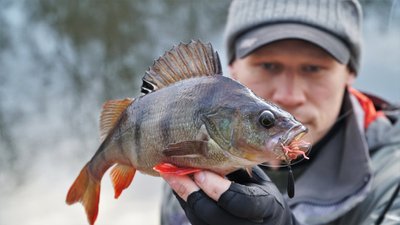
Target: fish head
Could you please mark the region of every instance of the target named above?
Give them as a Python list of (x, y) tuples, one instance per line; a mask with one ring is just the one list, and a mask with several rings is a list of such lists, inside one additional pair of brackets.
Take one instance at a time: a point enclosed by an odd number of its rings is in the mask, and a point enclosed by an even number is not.
[(252, 104), (248, 104), (236, 111), (234, 124), (232, 132), (231, 141), (232, 148), (230, 153), (253, 162), (262, 163), (268, 162), (272, 164), (282, 161), (289, 163), (300, 156), (308, 157), (305, 154), (309, 149), (311, 145), (301, 139), (308, 131), (307, 127), (298, 121), (289, 113), (274, 104), (260, 100)]
[(309, 143), (302, 141), (302, 137), (306, 134), (308, 130), (303, 124), (296, 120), (293, 116), (276, 105), (265, 101), (254, 96), (250, 98), (244, 100), (241, 98), (219, 107), (213, 112), (206, 115), (202, 119), (212, 139), (220, 145), (224, 150), (228, 152), (242, 164), (253, 165), (264, 163), (269, 163), (273, 165), (279, 164), (282, 160), (288, 163), (302, 154), (306, 158), (305, 154), (310, 147)]

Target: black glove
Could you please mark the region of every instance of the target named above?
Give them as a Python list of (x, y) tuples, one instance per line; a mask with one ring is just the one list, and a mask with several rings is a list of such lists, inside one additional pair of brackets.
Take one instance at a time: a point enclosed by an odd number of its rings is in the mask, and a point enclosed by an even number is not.
[(295, 224), (295, 220), (281, 194), (265, 173), (258, 167), (252, 168), (252, 174), (251, 178), (245, 170), (239, 170), (228, 175), (227, 178), (233, 182), (227, 191), (223, 193), (217, 202), (208, 197), (204, 192), (200, 190), (189, 195), (186, 202), (174, 193), (178, 199), (190, 222), (194, 225), (258, 225), (262, 224), (281, 225), (288, 225)]

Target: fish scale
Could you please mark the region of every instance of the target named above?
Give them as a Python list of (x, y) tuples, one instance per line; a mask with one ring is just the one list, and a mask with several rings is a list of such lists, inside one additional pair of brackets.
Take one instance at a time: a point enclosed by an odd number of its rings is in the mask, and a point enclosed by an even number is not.
[[(182, 84), (182, 86), (188, 86), (188, 90), (191, 89), (197, 96), (197, 98), (183, 98), (176, 100), (176, 99), (171, 103), (170, 99), (174, 97), (177, 93), (176, 88), (172, 87), (167, 87), (158, 91), (157, 96), (150, 94), (144, 99), (139, 99), (132, 104), (132, 110), (128, 109), (128, 111), (134, 111), (136, 112), (133, 117), (143, 117), (146, 111), (135, 110), (134, 108), (140, 108), (145, 104), (146, 106), (155, 108), (152, 113), (147, 115), (145, 121), (141, 125), (141, 132), (149, 134), (140, 140), (141, 143), (139, 148), (133, 150), (139, 152), (139, 158), (142, 151), (139, 149), (146, 149), (146, 152), (155, 152), (152, 156), (140, 161), (136, 166), (138, 168), (142, 168), (142, 171), (149, 173), (154, 173), (152, 169), (154, 162), (159, 162), (163, 154), (155, 153), (162, 150), (170, 143), (174, 143), (178, 140), (194, 140), (199, 131), (200, 127), (197, 123), (195, 116), (196, 111), (199, 107), (195, 105), (201, 97), (202, 93), (206, 93), (205, 88), (193, 87), (190, 82), (188, 83)], [(168, 139), (163, 138), (163, 133), (168, 133)], [(135, 119), (130, 120), (133, 124), (130, 126), (134, 127)], [(168, 127), (160, 127), (163, 123), (168, 125)], [(134, 138), (126, 141), (134, 141), (135, 137), (131, 137)], [(152, 140), (164, 140), (161, 142), (159, 141), (155, 142)], [(169, 115), (174, 115), (171, 120)], [(202, 78), (191, 78), (196, 80)], [(179, 92), (180, 96), (185, 96), (180, 93)], [(192, 118), (192, 120), (188, 120), (187, 118)], [(132, 161), (136, 161), (134, 158)]]
[(185, 175), (201, 170), (210, 170), (223, 176), (240, 168), (248, 170), (253, 166), (266, 162), (273, 164), (284, 160), (289, 164), (291, 159), (307, 150), (307, 143), (298, 141), (308, 130), (288, 113), (256, 96), (246, 87), (222, 74), (219, 57), (210, 44), (193, 41), (188, 44), (181, 44), (173, 48), (158, 59), (154, 63), (145, 74), (141, 89), (143, 95), (135, 99), (110, 100), (104, 104), (100, 123), (102, 143), (94, 155), (81, 171), (69, 190), (66, 199), (67, 204), (81, 202), (85, 209), (89, 223), (94, 224), (98, 214), (98, 204), (100, 196), (100, 181), (107, 169), (114, 165), (110, 173), (114, 188), (116, 199), (130, 185), (137, 171), (159, 177), (161, 172)]

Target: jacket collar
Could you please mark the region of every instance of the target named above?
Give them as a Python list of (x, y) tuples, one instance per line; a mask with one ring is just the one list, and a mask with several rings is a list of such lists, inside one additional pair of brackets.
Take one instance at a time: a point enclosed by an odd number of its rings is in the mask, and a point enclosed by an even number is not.
[(363, 111), (356, 99), (346, 92), (343, 103), (342, 112), (349, 112), (342, 121), (336, 132), (330, 132), (331, 136), (325, 140), (323, 145), (318, 151), (318, 159), (311, 162), (307, 169), (298, 179), (295, 183), (296, 189), (296, 196), (292, 199), (287, 199), (297, 219), (301, 222), (309, 224), (317, 224), (331, 221), (348, 211), (365, 198), (371, 187), (372, 175), (370, 163), (369, 152), (365, 137), (363, 125)]

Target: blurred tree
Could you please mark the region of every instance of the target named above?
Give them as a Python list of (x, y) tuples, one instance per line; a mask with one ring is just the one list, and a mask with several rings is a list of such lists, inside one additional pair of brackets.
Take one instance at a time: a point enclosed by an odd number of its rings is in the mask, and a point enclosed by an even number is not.
[[(72, 0), (41, 0), (19, 1), (0, 0), (0, 154), (2, 154), (0, 169), (4, 172), (21, 172), (41, 154), (46, 154), (57, 151), (53, 148), (59, 145), (60, 141), (70, 139), (79, 139), (82, 143), (82, 149), (88, 148), (88, 140), (96, 140), (96, 127), (100, 106), (105, 100), (137, 95), (140, 88), (140, 79), (153, 60), (175, 44), (193, 39), (202, 39), (207, 42), (214, 36), (219, 34), (223, 26), (229, 1), (163, 0), (120, 0), (116, 1)], [(76, 158), (89, 153), (76, 148)], [(36, 121), (42, 121), (42, 127), (37, 127)]]
[[(152, 61), (173, 45), (193, 39), (200, 39), (204, 41), (221, 40), (228, 7), (230, 0), (118, 0), (114, 1), (98, 0), (27, 0), (23, 1), (0, 0), (0, 152), (1, 156), (0, 171), (13, 171), (21, 165), (26, 166), (39, 154), (49, 154), (64, 139), (80, 140), (83, 148), (74, 150), (77, 158), (90, 153), (80, 150), (93, 147), (88, 140), (96, 139), (97, 120), (101, 105), (105, 100), (137, 95), (141, 84), (140, 79)], [(381, 30), (385, 31), (395, 12), (399, 19), (399, 0), (362, 0), (366, 17), (374, 18)], [(394, 27), (400, 27), (398, 18)], [(40, 130), (35, 130), (37, 124), (41, 125)]]
[[(172, 0), (162, 1), (158, 0), (142, 1), (122, 0), (116, 1), (38, 0), (24, 2), (32, 20), (44, 22), (55, 31), (60, 42), (67, 41), (71, 46), (76, 59), (74, 62), (65, 63), (71, 68), (74, 87), (78, 87), (78, 93), (82, 93), (85, 86), (89, 80), (100, 79), (103, 87), (101, 91), (106, 98), (126, 95), (126, 90), (139, 89), (136, 83), (137, 77), (141, 77), (146, 68), (150, 65), (155, 56), (159, 55), (160, 45), (165, 49), (180, 41), (187, 41), (192, 38), (207, 37), (222, 28), (228, 1), (198, 1)], [(81, 67), (88, 67), (94, 70), (84, 75)], [(67, 56), (61, 57), (65, 60)], [(79, 64), (83, 62), (85, 66)], [(89, 64), (94, 61), (94, 65)]]

